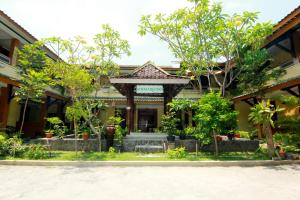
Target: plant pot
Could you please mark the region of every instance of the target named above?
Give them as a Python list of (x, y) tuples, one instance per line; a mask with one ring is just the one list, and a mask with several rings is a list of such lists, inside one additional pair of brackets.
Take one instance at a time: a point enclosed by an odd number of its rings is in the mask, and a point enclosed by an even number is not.
[(186, 135), (179, 135), (179, 139), (181, 140), (185, 140), (186, 139)]
[(82, 136), (83, 141), (84, 140), (88, 140), (89, 138), (89, 134), (87, 133), (83, 133)]
[(187, 135), (186, 134), (185, 139), (196, 139), (195, 136), (191, 135)]
[(53, 133), (51, 132), (47, 132), (44, 134), (47, 136), (45, 137), (49, 139), (53, 137)]
[(168, 134), (167, 139), (169, 142), (174, 142), (175, 140), (175, 136), (173, 135), (169, 135)]
[(113, 136), (115, 132), (115, 126), (113, 125), (107, 125), (106, 128), (106, 132), (108, 136)]
[(218, 136), (217, 134), (216, 139), (218, 142), (223, 140), (222, 139), (222, 138), (219, 134)]
[(229, 140), (233, 140), (233, 139), (235, 136), (235, 134), (228, 134), (227, 136)]
[(240, 138), (240, 134), (234, 134), (235, 139), (236, 138)]

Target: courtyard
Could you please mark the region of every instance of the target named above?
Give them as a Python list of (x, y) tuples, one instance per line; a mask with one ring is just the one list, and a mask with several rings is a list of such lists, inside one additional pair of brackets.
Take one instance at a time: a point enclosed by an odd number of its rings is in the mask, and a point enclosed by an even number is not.
[(300, 165), (288, 165), (290, 166), (258, 167), (212, 167), (208, 168), (204, 167), (195, 168), (191, 167), (141, 167), (137, 168), (133, 167), (122, 168), (118, 167), (43, 167), (17, 166), (0, 166), (0, 178), (2, 182), (0, 189), (0, 199), (11, 200), (40, 200), (41, 198), (45, 200), (50, 200), (70, 199), (74, 200), (81, 199), (87, 199), (91, 200), (96, 199), (106, 200), (119, 199), (129, 200), (138, 199), (148, 200), (157, 199), (180, 199), (184, 200), (213, 199), (232, 199), (273, 199), (298, 200), (300, 197), (300, 192), (299, 188), (300, 180)]

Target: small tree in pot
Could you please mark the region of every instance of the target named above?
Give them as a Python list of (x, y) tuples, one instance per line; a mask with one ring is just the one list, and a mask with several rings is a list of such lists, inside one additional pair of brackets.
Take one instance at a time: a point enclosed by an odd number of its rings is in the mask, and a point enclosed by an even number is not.
[(175, 141), (175, 136), (177, 132), (177, 124), (180, 120), (179, 119), (175, 117), (175, 113), (173, 112), (168, 112), (164, 115), (162, 115), (162, 119), (161, 124), (163, 133), (166, 133), (168, 135), (167, 138), (168, 141)]
[(106, 128), (107, 138), (108, 148), (112, 146), (113, 146), (114, 135), (115, 135), (116, 130), (117, 126), (119, 126), (123, 120), (121, 117), (115, 117), (113, 116), (109, 118), (107, 122)]

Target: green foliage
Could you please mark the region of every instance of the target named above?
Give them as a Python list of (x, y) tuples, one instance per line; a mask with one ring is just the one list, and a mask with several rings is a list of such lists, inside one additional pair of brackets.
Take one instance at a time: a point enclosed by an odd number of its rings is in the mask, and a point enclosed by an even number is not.
[(167, 112), (164, 116), (163, 114), (161, 120), (162, 132), (168, 134), (169, 136), (176, 135), (177, 133), (177, 125), (180, 120), (179, 119), (175, 117), (175, 113), (173, 112)]
[(123, 143), (123, 139), (124, 131), (120, 125), (116, 125), (115, 133), (114, 135), (114, 139), (117, 145), (122, 145)]
[(283, 96), (280, 96), (279, 100), (281, 100), (283, 104), (287, 105), (287, 106), (292, 108), (297, 107), (299, 107), (300, 105), (300, 98), (298, 97), (285, 95), (281, 95)]
[(49, 132), (56, 134), (59, 138), (63, 138), (64, 135), (66, 131), (66, 127), (64, 125), (63, 121), (58, 117), (49, 117), (51, 118), (46, 118), (50, 125), (49, 129), (46, 131)]
[(299, 135), (283, 133), (275, 133), (273, 136), (274, 141), (279, 144), (284, 145), (295, 145), (300, 142), (300, 137)]
[(185, 99), (173, 99), (172, 102), (168, 103), (168, 104), (170, 107), (170, 111), (176, 112), (181, 111), (187, 111), (192, 109), (194, 101), (193, 103), (191, 100)]
[[(223, 95), (225, 91), (240, 74), (244, 67), (243, 57), (252, 56), (251, 51), (255, 51), (261, 48), (265, 41), (266, 36), (272, 33), (273, 26), (270, 22), (262, 23), (257, 23), (258, 13), (254, 12), (245, 12), (241, 14), (237, 14), (229, 15), (224, 13), (220, 3), (212, 3), (208, 0), (191, 0), (192, 6), (179, 9), (169, 15), (162, 14), (160, 13), (154, 16), (148, 15), (142, 16), (139, 27), (139, 34), (143, 36), (150, 33), (156, 36), (168, 44), (175, 57), (182, 61), (182, 68), (183, 73), (188, 69), (199, 79), (201, 75), (208, 74), (214, 77)], [(218, 60), (224, 60), (225, 67), (218, 67)], [(222, 72), (223, 76), (218, 76), (215, 72), (216, 66)], [(252, 59), (247, 59), (247, 61), (252, 61), (257, 63), (257, 61)], [(256, 67), (253, 63), (248, 66)], [(242, 55), (247, 53), (247, 56)]]
[(238, 135), (239, 134), (241, 138), (245, 138), (250, 139), (251, 134), (247, 131), (237, 131)]
[(82, 104), (80, 103), (82, 102), (77, 101), (72, 104), (72, 105), (67, 107), (66, 110), (66, 115), (67, 119), (71, 121), (75, 120), (76, 121), (80, 120), (80, 118), (85, 117), (88, 115), (87, 111), (84, 109)]
[(283, 131), (288, 132), (286, 133), (296, 134), (300, 135), (300, 116), (286, 116), (276, 121), (276, 126)]
[(15, 93), (18, 100), (24, 100), (28, 99), (35, 102), (41, 102), (41, 98), (44, 94), (44, 92), (50, 79), (49, 78), (43, 71), (38, 72), (30, 69), (28, 69), (27, 73), (22, 75), (20, 88)]
[(109, 119), (107, 121), (108, 126), (109, 125), (113, 125), (117, 126), (121, 124), (121, 123), (125, 120), (118, 116), (113, 116), (109, 117)]
[(274, 69), (274, 68), (271, 64), (271, 59), (269, 54), (266, 49), (256, 49), (250, 51), (246, 50), (241, 59), (241, 63), (240, 64), (242, 69), (240, 74), (238, 78), (239, 83), (238, 86), (240, 93), (245, 91), (250, 92), (255, 92), (261, 89), (266, 85), (268, 81), (276, 79), (284, 74), (286, 70), (279, 67)]
[(257, 104), (253, 107), (251, 108), (251, 112), (249, 115), (249, 120), (253, 122), (255, 125), (260, 124), (269, 124), (273, 127), (274, 127), (274, 123), (272, 119), (272, 118), (275, 113), (283, 111), (284, 109), (277, 106), (275, 109), (274, 105), (271, 104), (269, 98), (267, 101), (263, 100), (263, 101)]
[(44, 145), (38, 144), (35, 144), (31, 145), (27, 147), (27, 152), (26, 150), (25, 156), (30, 159), (44, 159), (48, 157), (48, 156), (47, 152), (43, 146)]
[(32, 44), (27, 44), (23, 45), (23, 47), (17, 51), (17, 64), (20, 68), (23, 73), (27, 74), (28, 70), (40, 71), (45, 67), (47, 63), (47, 59), (46, 52), (42, 49), (44, 44), (40, 41), (38, 41)]
[(15, 136), (14, 137), (6, 139), (7, 138), (2, 138), (2, 141), (0, 141), (0, 155), (4, 156), (21, 157), (24, 153), (26, 149), (24, 145), (23, 146), (23, 141), (19, 137)]
[(197, 130), (196, 137), (201, 138), (210, 134), (214, 131), (220, 134), (226, 134), (230, 131), (236, 128), (237, 124), (237, 112), (232, 110), (230, 101), (224, 98), (218, 93), (211, 92), (204, 95), (199, 99), (195, 117), (194, 118), (197, 126)]
[(184, 134), (187, 135), (191, 136), (195, 135), (196, 131), (196, 128), (194, 127), (186, 127), (184, 130)]
[(185, 148), (183, 147), (178, 147), (180, 148), (171, 149), (170, 148), (167, 152), (168, 157), (171, 159), (180, 159), (185, 158), (188, 154)]

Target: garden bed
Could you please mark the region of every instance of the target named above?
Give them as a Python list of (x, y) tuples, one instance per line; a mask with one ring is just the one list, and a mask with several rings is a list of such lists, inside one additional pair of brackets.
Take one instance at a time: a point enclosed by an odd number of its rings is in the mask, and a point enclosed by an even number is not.
[[(187, 154), (184, 158), (178, 159), (172, 159), (168, 157), (168, 154), (161, 153), (147, 154), (136, 153), (132, 152), (122, 153), (95, 152), (76, 152), (70, 151), (54, 151), (49, 153), (49, 157), (42, 159), (43, 160), (51, 160), (80, 161), (163, 161), (174, 160), (197, 161), (205, 161), (214, 160), (216, 161), (221, 160), (226, 161), (226, 160), (230, 161), (239, 160), (269, 160), (268, 156), (264, 153), (242, 152), (221, 153), (217, 158), (213, 153), (201, 152), (197, 154), (195, 152)], [(29, 159), (24, 156), (24, 157), (15, 158), (8, 156), (4, 157), (0, 157), (1, 160), (8, 160), (25, 159)]]

